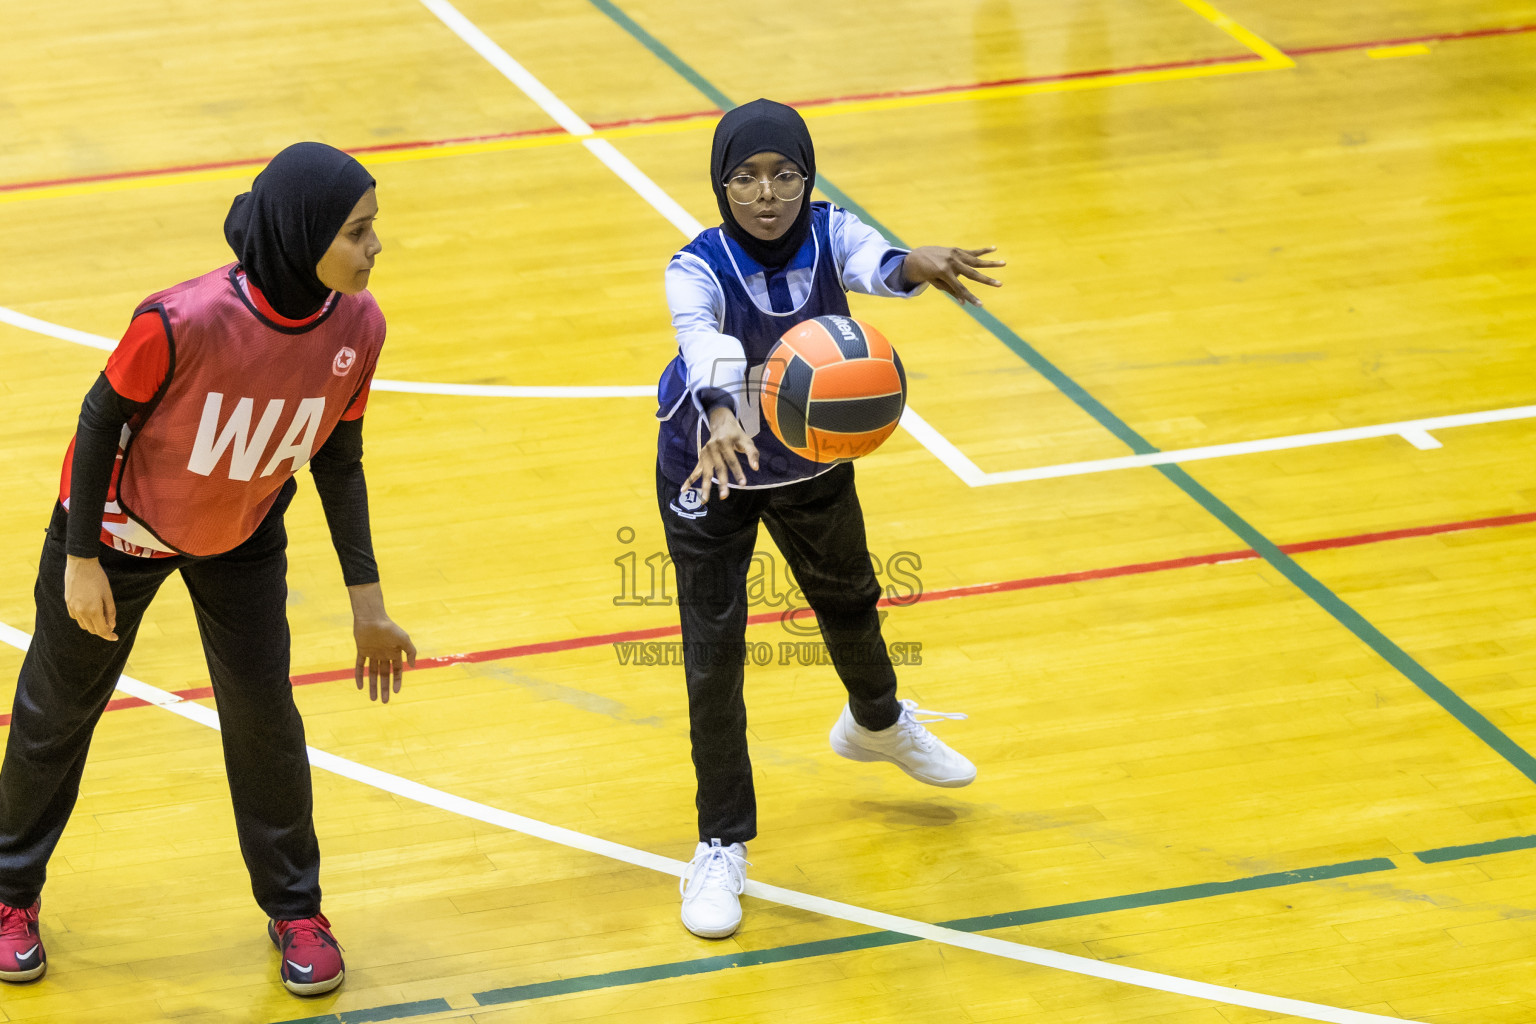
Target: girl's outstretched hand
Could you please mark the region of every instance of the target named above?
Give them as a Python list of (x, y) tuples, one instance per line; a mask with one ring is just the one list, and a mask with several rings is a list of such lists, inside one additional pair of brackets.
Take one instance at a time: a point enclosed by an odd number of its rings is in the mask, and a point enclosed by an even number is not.
[(703, 503), (709, 502), (711, 482), (717, 483), (721, 499), (728, 497), (730, 477), (734, 477), (739, 484), (746, 484), (745, 474), (740, 465), (738, 453), (744, 454), (753, 470), (759, 469), (759, 458), (755, 444), (742, 428), (734, 413), (728, 405), (719, 405), (712, 410), (709, 417), (711, 437), (701, 450), (698, 464), (683, 486), (685, 491), (698, 483)]
[(960, 281), (961, 276), (994, 287), (1002, 287), (1000, 282), (979, 272), (977, 268), (993, 268), (1005, 266), (1005, 261), (983, 260), (982, 256), (995, 251), (995, 246), (976, 249), (940, 246), (924, 246), (912, 250), (903, 260), (902, 275), (910, 288), (926, 282), (963, 302), (978, 306), (983, 304)]

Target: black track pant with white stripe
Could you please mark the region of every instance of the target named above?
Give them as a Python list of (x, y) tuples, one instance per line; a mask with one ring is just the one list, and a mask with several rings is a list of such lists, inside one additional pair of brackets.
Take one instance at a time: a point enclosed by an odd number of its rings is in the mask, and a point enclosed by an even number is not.
[(139, 558), (102, 546), (99, 555), (116, 603), (116, 642), (86, 633), (68, 614), (64, 600), (65, 512), (57, 506), (45, 540), (35, 591), (37, 615), (34, 635), (20, 673), (0, 779), (0, 901), (15, 906), (30, 906), (42, 890), (48, 863), (76, 801), (92, 734), (130, 654), (143, 615), (164, 579), (179, 570), (192, 599), (221, 722), (221, 735), (239, 842), (258, 904), (270, 917), (287, 920), (312, 916), (320, 911), (319, 850), (313, 825), (311, 780), (302, 721), (294, 702), (289, 679), (289, 629), (286, 616), (286, 533), (282, 517), (295, 485), (290, 481), (273, 509), (245, 544), (211, 558)]
[(877, 605), (881, 592), (869, 555), (851, 462), (809, 480), (761, 490), (732, 489), (729, 496), (692, 509), (678, 503), (679, 487), (657, 469), (657, 497), (678, 590), (700, 840), (744, 843), (757, 835), (756, 803), (747, 744), (747, 721), (743, 690), (749, 600), (747, 584), (760, 519), (766, 525), (812, 610), (838, 675), (847, 690), (853, 718), (867, 729), (887, 729), (899, 718), (896, 677), (882, 639)]

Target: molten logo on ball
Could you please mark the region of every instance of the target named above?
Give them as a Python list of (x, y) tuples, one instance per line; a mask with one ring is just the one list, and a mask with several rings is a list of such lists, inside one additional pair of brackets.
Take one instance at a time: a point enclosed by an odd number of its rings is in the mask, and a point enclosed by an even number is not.
[(762, 376), (762, 413), (774, 435), (795, 454), (819, 463), (845, 462), (871, 453), (894, 431), (906, 403), (906, 380), (901, 361), (887, 339), (873, 327), (848, 317), (827, 315), (802, 322), (784, 334), (769, 353)]

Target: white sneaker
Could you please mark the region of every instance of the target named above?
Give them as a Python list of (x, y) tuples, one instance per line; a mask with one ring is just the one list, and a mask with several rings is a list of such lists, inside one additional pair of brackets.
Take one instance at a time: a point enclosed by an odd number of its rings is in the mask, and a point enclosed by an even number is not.
[(695, 935), (708, 938), (724, 938), (734, 933), (740, 925), (742, 915), (738, 898), (745, 885), (746, 849), (740, 842), (723, 847), (717, 838), (708, 843), (699, 843), (686, 875), (679, 881), (682, 898), (681, 919), (686, 928)]
[(912, 777), (929, 785), (952, 788), (962, 787), (974, 781), (977, 773), (975, 766), (932, 734), (923, 723), (949, 719), (966, 719), (966, 714), (929, 711), (918, 708), (916, 701), (905, 699), (900, 701), (902, 711), (897, 722), (887, 729), (876, 731), (864, 728), (855, 721), (847, 704), (831, 731), (830, 740), (833, 750), (843, 757), (862, 762), (887, 761), (895, 764)]

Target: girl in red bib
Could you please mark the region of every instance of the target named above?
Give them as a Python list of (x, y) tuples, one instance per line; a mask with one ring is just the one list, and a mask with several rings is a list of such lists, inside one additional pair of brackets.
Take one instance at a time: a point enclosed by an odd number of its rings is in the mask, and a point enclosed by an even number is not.
[(372, 550), (362, 458), (362, 419), (385, 331), (384, 319), (366, 286), (380, 244), (372, 227), (378, 211), (373, 179), (355, 159), (328, 146), (303, 142), (281, 152), (231, 206), (224, 232), (239, 261), (146, 298), (83, 404), (40, 561), (35, 634), (21, 669), (0, 779), (0, 981), (31, 981), (47, 970), (36, 917), (47, 864), (75, 803), (91, 735), (129, 656), (142, 616), (163, 580), (179, 571), (192, 599), (216, 700), (240, 846), (289, 991), (306, 995), (331, 991), (344, 978), (340, 950), (320, 909), (319, 860), (303, 725), (290, 691), (284, 518), (300, 467), (310, 465), (352, 601), (358, 689), (367, 675), (370, 699), (388, 700), (416, 652), (407, 634), (386, 615)]

